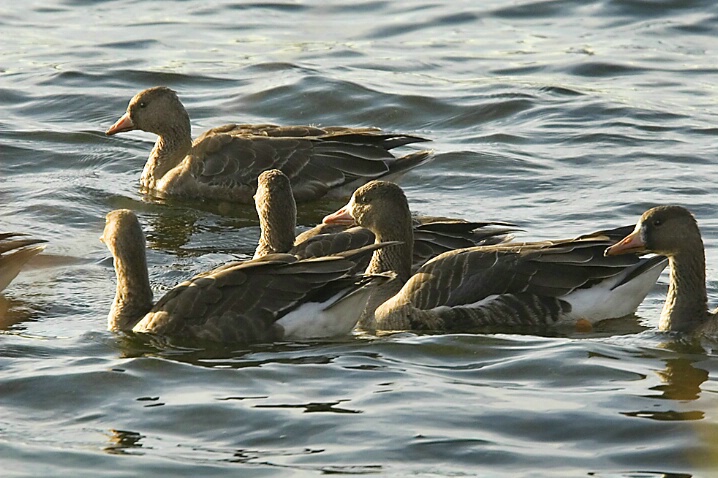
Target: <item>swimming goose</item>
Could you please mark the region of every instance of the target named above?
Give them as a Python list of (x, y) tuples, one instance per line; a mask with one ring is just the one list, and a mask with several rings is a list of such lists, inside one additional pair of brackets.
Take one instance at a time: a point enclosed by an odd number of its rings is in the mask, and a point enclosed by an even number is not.
[(26, 234), (16, 233), (0, 233), (0, 292), (2, 292), (19, 273), (23, 266), (34, 256), (44, 250), (45, 245), (37, 245), (48, 241), (38, 239), (28, 238)]
[(541, 326), (578, 323), (581, 319), (593, 322), (632, 314), (654, 284), (668, 261), (662, 257), (643, 259), (634, 254), (615, 257), (603, 257), (605, 248), (619, 240), (631, 227), (602, 231), (572, 239), (531, 243), (514, 243), (466, 248), (445, 252), (423, 265), (415, 274), (411, 275), (411, 229), (408, 203), (401, 188), (390, 182), (372, 181), (358, 189), (345, 207), (324, 219), (329, 224), (354, 219), (358, 224), (373, 230), (377, 241), (395, 240), (401, 243), (374, 252), (368, 272), (394, 271), (403, 282), (403, 287), (377, 308), (373, 317), (364, 318), (359, 325), (368, 329), (469, 331), (485, 326)]
[[(364, 246), (375, 242), (375, 236), (369, 229), (357, 226), (352, 221), (348, 224), (332, 225), (321, 224), (295, 237), (296, 209), (289, 180), (280, 170), (272, 169), (259, 174), (255, 203), (260, 222), (260, 239), (254, 255), (255, 259), (270, 253), (290, 253), (302, 258), (318, 257)], [(423, 216), (412, 218), (413, 232), (413, 247), (412, 270), (414, 270), (431, 258), (448, 250), (471, 246), (502, 243), (512, 239), (510, 232), (515, 231), (515, 227), (507, 223), (485, 222), (470, 222), (459, 219)]]
[(375, 128), (326, 127), (229, 124), (208, 130), (193, 142), (189, 116), (175, 92), (167, 87), (153, 87), (139, 93), (132, 98), (125, 114), (106, 131), (107, 136), (136, 129), (154, 133), (158, 138), (141, 175), (140, 183), (144, 189), (162, 195), (204, 198), (251, 204), (258, 174), (270, 168), (278, 168), (288, 175), (297, 201), (306, 201), (320, 198), (331, 192), (346, 196), (359, 185), (378, 177), (394, 178), (414, 167), (429, 161), (433, 156), (430, 151), (421, 151), (397, 158), (389, 151), (394, 148), (428, 140), (416, 136), (384, 133)]
[(116, 295), (108, 317), (108, 329), (118, 331), (153, 334), (181, 340), (198, 340), (225, 343), (250, 343), (283, 340), (309, 339), (347, 334), (353, 329), (371, 289), (392, 277), (351, 274), (356, 262), (380, 246), (376, 244), (326, 257), (302, 260), (288, 254), (271, 254), (256, 260), (230, 263), (196, 276), (174, 287), (153, 305), (146, 262), (145, 238), (136, 215), (130, 210), (114, 210), (107, 215), (105, 228), (101, 239), (113, 255), (117, 281)]
[(712, 335), (718, 334), (718, 310), (708, 312), (707, 305), (705, 254), (702, 239), (695, 217), (686, 208), (679, 206), (660, 206), (648, 210), (642, 215), (633, 232), (618, 243), (608, 248), (605, 253), (610, 256), (629, 253), (655, 253), (668, 257), (670, 268), (670, 284), (665, 303), (660, 316), (659, 329), (665, 331), (697, 332)]

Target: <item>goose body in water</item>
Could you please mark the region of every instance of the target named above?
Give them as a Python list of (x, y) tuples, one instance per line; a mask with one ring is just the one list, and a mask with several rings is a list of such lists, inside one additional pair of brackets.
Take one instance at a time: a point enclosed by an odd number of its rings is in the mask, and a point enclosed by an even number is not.
[[(259, 174), (255, 203), (260, 222), (261, 235), (255, 253), (255, 258), (271, 253), (290, 253), (302, 258), (318, 257), (364, 246), (375, 242), (375, 236), (372, 231), (353, 223), (329, 225), (322, 224), (295, 237), (296, 213), (296, 206), (292, 193), (290, 181), (280, 170), (272, 169)], [(471, 222), (459, 219), (420, 216), (412, 217), (413, 241), (412, 270), (416, 269), (428, 260), (446, 251), (465, 247), (503, 243), (512, 239), (511, 233), (517, 229), (509, 223), (489, 222)]]
[(197, 340), (224, 343), (250, 343), (319, 338), (348, 334), (354, 327), (371, 289), (391, 277), (366, 275), (353, 273), (356, 263), (382, 245), (373, 245), (325, 257), (301, 260), (291, 254), (271, 254), (256, 260), (230, 263), (196, 276), (173, 288), (154, 304), (146, 262), (145, 238), (136, 215), (130, 210), (116, 210), (108, 213), (102, 239), (113, 256), (117, 282), (116, 295), (108, 317), (108, 329), (115, 331), (144, 333), (182, 340)]
[(373, 181), (359, 188), (345, 207), (324, 219), (327, 224), (351, 220), (374, 231), (377, 241), (393, 240), (401, 243), (375, 251), (367, 272), (394, 271), (402, 284), (397, 292), (378, 305), (373, 315), (365, 317), (359, 326), (376, 330), (440, 330), (457, 332), (475, 330), (483, 327), (550, 326), (577, 323), (584, 320), (591, 322), (633, 314), (668, 262), (665, 257), (641, 258), (635, 254), (604, 258), (604, 249), (615, 243), (629, 231), (631, 227), (602, 231), (572, 239), (531, 243), (514, 243), (474, 247), (445, 252), (424, 264), (416, 273), (411, 274), (412, 238), (411, 218), (407, 200), (401, 188), (391, 182)]
[(420, 151), (396, 158), (390, 151), (394, 148), (428, 140), (416, 136), (384, 133), (375, 128), (326, 127), (230, 124), (211, 129), (192, 142), (189, 116), (174, 90), (164, 87), (155, 87), (140, 92), (132, 98), (125, 114), (106, 131), (107, 136), (136, 129), (156, 134), (158, 138), (143, 170), (140, 181), (142, 188), (153, 194), (212, 199), (251, 204), (258, 176), (262, 171), (273, 168), (281, 169), (291, 180), (294, 195), (297, 201), (315, 200), (329, 194), (347, 196), (358, 186), (374, 178), (396, 178), (408, 170), (432, 159), (431, 151)]
[(0, 293), (4, 290), (19, 273), (25, 264), (33, 257), (43, 251), (45, 246), (41, 244), (46, 242), (45, 240), (32, 238), (20, 233), (0, 233)]
[(654, 207), (642, 215), (633, 232), (605, 251), (608, 256), (651, 252), (668, 257), (670, 269), (670, 281), (668, 293), (660, 316), (659, 329), (663, 331), (675, 331), (713, 335), (718, 334), (718, 310), (708, 311), (707, 303), (705, 251), (700, 231), (695, 217), (685, 207), (671, 205)]

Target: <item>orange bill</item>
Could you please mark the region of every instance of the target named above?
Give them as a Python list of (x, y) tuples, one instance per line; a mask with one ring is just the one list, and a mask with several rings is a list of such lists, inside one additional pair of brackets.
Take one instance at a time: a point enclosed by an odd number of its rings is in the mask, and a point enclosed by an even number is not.
[(323, 224), (340, 225), (351, 225), (355, 224), (354, 218), (349, 214), (347, 205), (333, 213), (324, 217), (322, 222)]
[(121, 118), (106, 131), (106, 135), (113, 135), (122, 132), (131, 131), (135, 129), (135, 127), (128, 113), (125, 113)]
[(642, 240), (640, 230), (636, 230), (614, 245), (607, 248), (604, 255), (608, 256), (631, 253), (645, 252), (645, 244)]

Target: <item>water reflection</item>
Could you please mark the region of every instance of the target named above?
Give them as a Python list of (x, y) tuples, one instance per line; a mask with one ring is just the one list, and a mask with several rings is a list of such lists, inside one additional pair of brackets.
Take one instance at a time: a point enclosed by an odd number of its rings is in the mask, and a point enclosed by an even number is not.
[(172, 254), (181, 257), (192, 257), (210, 253), (217, 254), (228, 254), (252, 256), (259, 236), (258, 224), (254, 210), (249, 217), (223, 217), (206, 214), (200, 211), (187, 209), (170, 209), (158, 214), (148, 214), (143, 219), (149, 248)]
[[(145, 218), (148, 247), (182, 256), (204, 253), (253, 254), (259, 236), (258, 219), (254, 206), (205, 200), (197, 200), (191, 201), (179, 198), (163, 199), (145, 195), (142, 202), (136, 201), (129, 205), (113, 204), (112, 208), (127, 207), (147, 213)], [(344, 202), (324, 201), (298, 205), (297, 221), (300, 226), (298, 232), (307, 227), (312, 227), (321, 222), (324, 216), (343, 206)]]
[(268, 466), (297, 470), (330, 475), (336, 474), (345, 475), (362, 475), (369, 474), (374, 475), (379, 473), (385, 468), (381, 465), (318, 465), (314, 466), (310, 465), (290, 465), (277, 463), (272, 460), (273, 457), (296, 457), (319, 454), (326, 452), (324, 448), (303, 448), (295, 450), (268, 450), (240, 449), (236, 450), (230, 462), (245, 464), (254, 464), (261, 463)]
[(661, 391), (663, 395), (656, 397), (671, 400), (698, 400), (701, 390), (700, 385), (708, 380), (709, 375), (708, 371), (692, 366), (694, 361), (682, 357), (674, 359), (667, 359), (665, 370), (656, 373), (664, 384), (652, 388), (655, 390)]
[(142, 448), (143, 444), (139, 442), (146, 437), (139, 433), (131, 431), (110, 429), (109, 432), (109, 445), (103, 447), (103, 451), (111, 454), (124, 455), (126, 454), (141, 455), (145, 453), (138, 452), (137, 449)]
[(606, 473), (600, 472), (593, 473), (593, 472), (588, 473), (587, 476), (599, 478), (691, 478), (695, 475), (684, 473), (670, 473), (646, 471), (625, 471), (621, 472), (610, 472)]
[[(263, 450), (239, 449), (234, 453), (233, 458), (229, 461), (237, 463), (251, 463), (268, 456), (277, 456), (275, 455), (288, 456), (305, 455), (320, 453), (326, 451), (322, 449), (307, 449), (309, 448), (297, 452), (287, 451), (283, 453), (282, 452)], [(267, 465), (272, 463), (266, 462)]]
[(678, 340), (664, 343), (663, 348), (676, 353), (678, 355), (664, 359), (666, 364), (665, 369), (656, 373), (664, 384), (652, 388), (661, 392), (656, 398), (671, 400), (691, 401), (696, 400), (700, 397), (701, 385), (708, 380), (709, 372), (692, 364), (706, 360), (706, 352), (698, 339), (678, 338)]
[(291, 409), (295, 408), (300, 409), (304, 408), (304, 413), (326, 412), (342, 414), (360, 414), (364, 411), (338, 407), (335, 406), (343, 402), (347, 402), (350, 400), (338, 400), (333, 402), (319, 403), (315, 402), (302, 404), (261, 404), (255, 405), (255, 408), (274, 408), (281, 409), (279, 408)]
[[(70, 268), (92, 264), (95, 260), (91, 258), (80, 257), (43, 252), (33, 257), (25, 264), (21, 273), (24, 284), (15, 287), (11, 284), (9, 293), (10, 297), (0, 292), (0, 330), (6, 330), (18, 324), (46, 315), (48, 311), (47, 302), (49, 294), (45, 296), (48, 287), (57, 286), (57, 275), (67, 272)], [(52, 296), (53, 306), (59, 302), (56, 298)], [(19, 325), (17, 328), (26, 328)]]
[(15, 325), (33, 318), (33, 312), (29, 307), (28, 303), (24, 301), (5, 297), (4, 295), (0, 294), (0, 330), (6, 330)]
[(198, 215), (189, 211), (184, 211), (172, 210), (161, 214), (149, 216), (147, 220), (149, 226), (145, 228), (146, 232), (148, 247), (159, 250), (181, 255), (183, 246), (189, 242), (192, 236), (197, 230), (196, 222), (198, 218)]
[[(699, 400), (701, 393), (701, 385), (708, 380), (710, 374), (707, 370), (694, 366), (695, 363), (706, 360), (706, 353), (699, 340), (678, 337), (675, 341), (663, 343), (660, 348), (676, 353), (662, 359), (665, 363), (665, 368), (655, 372), (662, 383), (649, 389), (660, 393), (646, 395), (643, 397), (676, 402), (689, 402)], [(701, 420), (705, 418), (705, 412), (701, 410), (680, 410), (646, 410), (622, 413), (628, 416), (664, 421), (682, 421)]]

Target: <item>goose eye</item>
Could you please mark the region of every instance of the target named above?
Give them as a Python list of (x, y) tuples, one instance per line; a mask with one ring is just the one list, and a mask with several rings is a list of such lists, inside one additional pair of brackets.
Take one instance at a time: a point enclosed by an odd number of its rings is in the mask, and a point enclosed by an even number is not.
[(138, 104), (140, 108), (145, 108), (147, 104), (145, 103), (147, 102), (141, 101), (143, 102), (139, 102), (139, 104)]
[(664, 222), (660, 219), (654, 219), (652, 223), (653, 226), (658, 227), (662, 225), (663, 223)]

